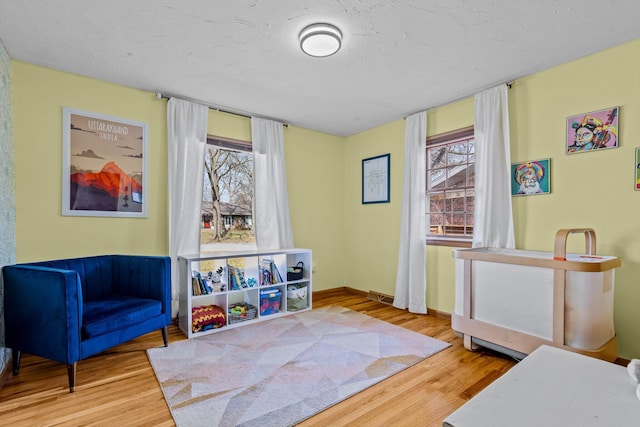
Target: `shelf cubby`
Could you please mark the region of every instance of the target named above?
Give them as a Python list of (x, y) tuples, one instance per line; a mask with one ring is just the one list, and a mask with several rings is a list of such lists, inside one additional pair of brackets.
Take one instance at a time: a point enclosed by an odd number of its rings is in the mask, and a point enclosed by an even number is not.
[[(312, 254), (310, 249), (288, 249), (286, 250), (230, 252), (201, 256), (178, 256), (180, 283), (178, 322), (181, 330), (189, 338), (222, 331), (231, 328), (312, 309), (311, 298), (312, 283), (311, 278)], [(287, 269), (300, 264), (304, 266), (301, 279), (288, 280)]]

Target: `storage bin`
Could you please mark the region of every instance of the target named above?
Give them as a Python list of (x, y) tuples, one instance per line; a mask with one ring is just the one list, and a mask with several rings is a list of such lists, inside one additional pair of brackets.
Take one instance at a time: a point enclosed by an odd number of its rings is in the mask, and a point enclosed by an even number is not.
[(296, 264), (296, 266), (287, 268), (287, 280), (289, 281), (300, 280), (303, 278), (304, 267), (304, 263), (301, 261)]
[(289, 285), (287, 288), (287, 311), (295, 311), (307, 308), (309, 307), (308, 298), (308, 289), (306, 285)]
[(236, 303), (238, 304), (233, 304), (228, 307), (228, 320), (229, 324), (233, 324), (251, 320), (255, 319), (257, 313), (257, 309), (253, 305), (246, 303)]
[(280, 309), (280, 304), (282, 292), (277, 289), (265, 289), (260, 291), (260, 315), (267, 315), (279, 313)]

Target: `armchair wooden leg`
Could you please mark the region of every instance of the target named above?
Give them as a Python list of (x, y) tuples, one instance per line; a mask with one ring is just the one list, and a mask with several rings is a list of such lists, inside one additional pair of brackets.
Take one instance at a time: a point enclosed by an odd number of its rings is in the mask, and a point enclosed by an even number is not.
[(18, 375), (21, 356), (21, 351), (14, 349), (12, 349), (12, 372), (14, 376)]
[(72, 393), (75, 391), (76, 377), (76, 370), (77, 362), (73, 362), (75, 363), (69, 364), (67, 366), (69, 383), (70, 393)]
[(166, 326), (161, 329), (164, 345), (166, 348), (168, 345), (168, 327)]

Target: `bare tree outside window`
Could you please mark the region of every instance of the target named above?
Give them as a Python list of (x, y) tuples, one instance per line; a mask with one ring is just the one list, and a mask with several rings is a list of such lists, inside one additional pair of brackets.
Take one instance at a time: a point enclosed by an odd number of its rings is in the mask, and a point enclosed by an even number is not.
[(255, 248), (255, 237), (253, 225), (253, 193), (254, 189), (253, 168), (253, 157), (250, 143), (209, 137), (208, 141), (204, 167), (205, 168), (203, 188), (201, 235), (201, 253), (208, 253), (220, 250), (234, 250)]

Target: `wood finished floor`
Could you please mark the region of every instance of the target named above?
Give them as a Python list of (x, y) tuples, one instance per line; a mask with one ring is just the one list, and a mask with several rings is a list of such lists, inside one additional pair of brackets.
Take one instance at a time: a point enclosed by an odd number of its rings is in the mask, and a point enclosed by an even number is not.
[[(10, 372), (5, 374), (0, 392), (0, 425), (23, 426), (175, 426), (171, 415), (145, 352), (147, 348), (163, 346), (159, 330), (78, 363), (76, 392), (69, 393), (65, 365), (26, 354), (23, 356), (19, 376), (13, 377)], [(429, 315), (412, 314), (343, 290), (314, 293), (314, 308), (339, 305), (423, 334), (451, 343), (451, 347), (400, 373), (302, 422), (300, 426), (441, 426), (445, 417), (511, 368), (515, 363), (512, 359), (489, 351), (469, 352), (462, 346), (462, 340), (453, 334), (448, 320)], [(173, 324), (170, 328), (170, 342), (175, 342), (186, 338)]]

